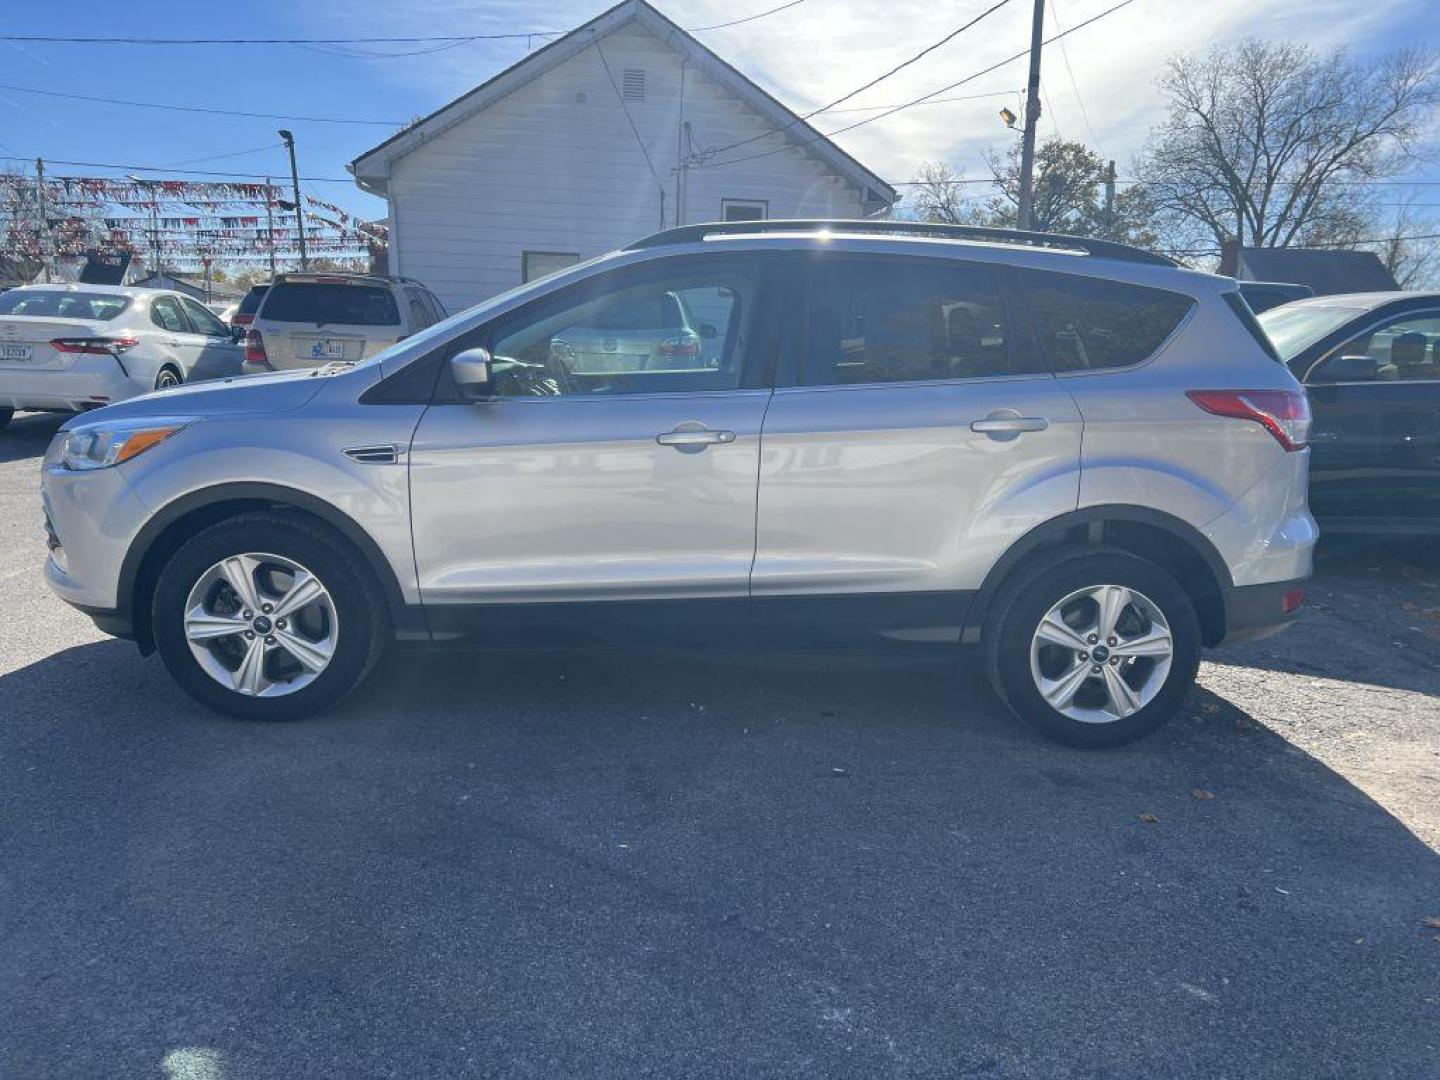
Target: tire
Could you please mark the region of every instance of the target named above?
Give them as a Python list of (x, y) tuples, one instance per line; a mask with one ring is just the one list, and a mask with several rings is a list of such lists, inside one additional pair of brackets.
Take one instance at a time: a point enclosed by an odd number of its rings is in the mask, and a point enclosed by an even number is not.
[[(1019, 568), (996, 597), (985, 635), (988, 671), (997, 693), (1013, 712), (1049, 739), (1080, 748), (1112, 748), (1138, 739), (1160, 727), (1179, 710), (1195, 681), (1202, 646), (1199, 619), (1187, 592), (1170, 573), (1153, 563), (1118, 549), (1092, 547), (1057, 551)], [(1100, 635), (1106, 604), (1118, 612), (1114, 634)], [(1053, 694), (1050, 701), (1042, 692), (1042, 683)], [(1168, 657), (1161, 655), (1168, 634)]]
[[(342, 536), (321, 523), (292, 514), (272, 512), (244, 514), (207, 528), (182, 545), (161, 571), (153, 599), (152, 626), (157, 648), (170, 674), (192, 698), (221, 713), (245, 720), (286, 721), (313, 716), (335, 705), (366, 678), (382, 654), (388, 627), (385, 603), (377, 585), (363, 569), (363, 561)], [(284, 599), (302, 580), (302, 572), (317, 580), (321, 597), (285, 615)], [(246, 606), (232, 581), (250, 581), (252, 603), (264, 612)], [(209, 636), (192, 642), (191, 634)]]
[(0, 430), (4, 430), (9, 425), (14, 415), (15, 409), (8, 407), (4, 407), (0, 409)]
[(182, 385), (184, 381), (183, 374), (173, 367), (168, 365), (161, 368), (157, 374), (154, 387), (156, 391)]

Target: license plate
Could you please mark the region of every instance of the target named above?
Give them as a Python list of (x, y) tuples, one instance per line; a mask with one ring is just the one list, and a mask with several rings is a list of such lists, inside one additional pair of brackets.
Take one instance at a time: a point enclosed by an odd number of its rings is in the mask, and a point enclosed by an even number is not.
[(28, 345), (0, 345), (0, 361), (29, 361), (32, 357), (32, 346)]
[(309, 354), (310, 358), (318, 360), (332, 360), (344, 358), (344, 341), (323, 339), (311, 343)]

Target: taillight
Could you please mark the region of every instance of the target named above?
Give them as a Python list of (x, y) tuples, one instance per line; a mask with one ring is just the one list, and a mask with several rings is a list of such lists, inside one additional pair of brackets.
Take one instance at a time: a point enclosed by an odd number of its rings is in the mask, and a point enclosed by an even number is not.
[(1271, 433), (1286, 451), (1302, 450), (1307, 444), (1311, 423), (1311, 413), (1307, 396), (1301, 391), (1277, 390), (1190, 390), (1185, 393), (1199, 407), (1215, 415), (1258, 423)]
[(66, 353), (79, 353), (105, 355), (112, 355), (126, 351), (138, 344), (138, 339), (123, 337), (80, 337), (78, 338), (61, 338), (53, 339), (50, 344), (56, 351)]
[(701, 355), (702, 349), (699, 339), (687, 334), (673, 337), (664, 340), (660, 343), (659, 350), (661, 356), (693, 358)]
[(253, 328), (247, 331), (245, 340), (244, 363), (271, 368), (262, 337), (259, 331)]

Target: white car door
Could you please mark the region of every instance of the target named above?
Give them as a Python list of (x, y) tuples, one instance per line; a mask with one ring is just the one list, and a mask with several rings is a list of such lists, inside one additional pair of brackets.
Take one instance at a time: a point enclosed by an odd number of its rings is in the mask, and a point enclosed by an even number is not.
[(194, 359), (186, 375), (186, 381), (196, 381), (240, 375), (243, 350), (229, 327), (204, 305), (189, 297), (184, 297), (180, 299), (194, 332), (188, 337), (195, 353)]

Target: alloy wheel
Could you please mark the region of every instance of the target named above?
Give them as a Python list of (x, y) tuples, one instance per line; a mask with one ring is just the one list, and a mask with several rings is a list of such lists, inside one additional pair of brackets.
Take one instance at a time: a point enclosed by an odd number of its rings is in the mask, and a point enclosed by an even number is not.
[(192, 654), (204, 672), (227, 689), (248, 697), (276, 697), (294, 693), (309, 685), (325, 671), (334, 655), (339, 629), (335, 606), (323, 582), (299, 563), (285, 557), (261, 552), (228, 556), (213, 565), (194, 583), (184, 608), (184, 633)]
[(1096, 724), (1115, 722), (1141, 710), (1154, 699), (1166, 682), (1175, 652), (1170, 625), (1157, 605), (1141, 592), (1121, 585), (1107, 584), (1076, 590), (1050, 608), (1034, 632), (1031, 645), (1031, 673), (1040, 696), (1060, 714), (1080, 722)]

